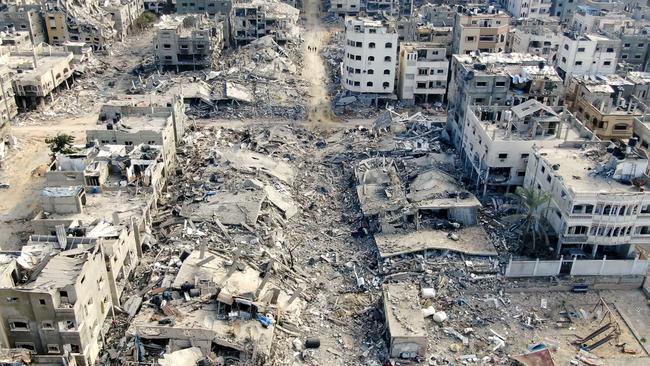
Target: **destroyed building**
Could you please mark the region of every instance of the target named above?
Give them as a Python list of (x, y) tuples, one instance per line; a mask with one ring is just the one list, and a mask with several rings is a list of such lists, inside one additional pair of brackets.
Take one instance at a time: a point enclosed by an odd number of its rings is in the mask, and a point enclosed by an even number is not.
[(634, 141), (626, 147), (609, 145), (605, 150), (602, 143), (575, 144), (553, 147), (538, 147), (528, 160), (525, 186), (536, 187), (550, 194), (549, 207), (544, 209), (544, 216), (551, 226), (557, 239), (555, 255), (577, 256), (581, 258), (597, 259), (606, 257), (627, 259), (635, 257), (635, 246), (647, 244), (650, 239), (650, 194), (647, 189), (650, 179), (646, 174), (648, 163), (647, 154), (635, 147)]
[(198, 347), (205, 357), (213, 353), (222, 358), (229, 356), (244, 361), (262, 364), (270, 356), (275, 328), (275, 322), (283, 316), (289, 316), (300, 308), (301, 301), (296, 295), (290, 296), (274, 282), (273, 262), (269, 262), (262, 274), (240, 258), (230, 260), (215, 252), (195, 250), (183, 262), (177, 274), (163, 285), (165, 292), (151, 296), (141, 311), (134, 319), (127, 333), (130, 337), (137, 337), (144, 343), (162, 344), (172, 352), (191, 347)]
[(391, 358), (412, 359), (425, 356), (427, 348), (427, 332), (424, 318), (420, 305), (419, 291), (413, 284), (383, 284), (382, 289), (383, 309), (385, 314), (389, 353)]
[(103, 9), (109, 13), (113, 21), (117, 39), (121, 41), (125, 39), (127, 35), (131, 33), (135, 22), (144, 11), (144, 4), (143, 0), (111, 0), (103, 4)]
[(474, 195), (462, 187), (459, 182), (443, 171), (430, 167), (400, 167), (401, 172), (406, 169), (414, 179), (405, 182), (399, 175), (396, 166), (405, 162), (387, 158), (371, 158), (359, 162), (355, 172), (357, 183), (356, 190), (361, 209), (368, 222), (369, 230), (373, 235), (380, 259), (411, 253), (420, 253), (429, 250), (445, 250), (480, 256), (497, 255), (494, 247), (483, 228), (477, 224), (477, 212), (481, 205)]
[[(10, 126), (10, 122), (18, 113), (17, 106), (13, 89), (11, 71), (7, 66), (3, 65), (0, 68), (0, 144), (4, 144), (4, 136), (7, 135)], [(0, 156), (4, 154), (0, 154)]]
[(219, 14), (227, 17), (231, 10), (233, 1), (231, 0), (176, 0), (176, 12), (179, 14), (197, 14), (206, 13), (212, 16)]
[(298, 38), (299, 32), (298, 22), (300, 11), (292, 6), (278, 0), (249, 0), (234, 3), (229, 16), (230, 35), (233, 45), (237, 46), (246, 44), (252, 41), (268, 35), (272, 36), (276, 42), (282, 44)]
[(560, 101), (563, 96), (563, 86), (562, 81), (553, 67), (547, 64), (544, 58), (527, 54), (519, 54), (515, 53), (507, 54), (482, 54), (478, 56), (468, 55), (453, 55), (451, 65), (451, 77), (449, 83), (447, 96), (448, 102), (448, 129), (454, 146), (460, 146), (460, 137), (464, 128), (463, 124), (468, 106), (477, 105), (516, 105), (533, 98), (546, 105), (553, 106), (559, 105)]
[(73, 77), (73, 53), (53, 49), (46, 45), (42, 45), (36, 49), (28, 51), (12, 51), (2, 57), (4, 61), (12, 71), (12, 79), (13, 89), (19, 105), (25, 109), (29, 106), (44, 104), (47, 97), (53, 98), (53, 92), (63, 86), (69, 89), (70, 81)]
[(0, 42), (4, 49), (11, 49), (15, 50), (22, 49), (32, 48), (33, 46), (29, 32), (25, 31), (11, 31), (7, 32), (0, 33)]
[(386, 21), (374, 20), (369, 18), (355, 17), (347, 17), (345, 21), (345, 56), (341, 65), (341, 82), (343, 89), (352, 94), (365, 94), (368, 98), (377, 100), (394, 96), (398, 36), (393, 23)]
[(30, 40), (34, 46), (49, 40), (47, 31), (42, 13), (39, 5), (25, 5), (19, 6), (15, 6), (10, 6), (6, 9), (0, 12), (0, 30), (5, 31), (24, 31), (29, 32)]
[(94, 129), (86, 131), (86, 142), (98, 141), (100, 144), (125, 145), (130, 149), (141, 144), (161, 146), (163, 159), (169, 165), (173, 165), (176, 159), (176, 147), (184, 133), (186, 117), (184, 111), (184, 105), (182, 99), (176, 97), (169, 103), (157, 104), (153, 102), (144, 102), (138, 105), (132, 105), (130, 101), (113, 101), (103, 106), (100, 111), (98, 122), (103, 128)]
[(163, 68), (189, 69), (206, 68), (214, 66), (224, 45), (224, 22), (201, 15), (189, 15), (173, 17), (163, 16), (156, 26), (157, 31), (154, 41), (154, 45), (156, 62)]
[(506, 40), (509, 29), (510, 17), (509, 15), (493, 6), (477, 8), (469, 7), (468, 8), (462, 7), (461, 11), (456, 13), (454, 27), (453, 50), (453, 54), (457, 54), (464, 55), (474, 51), (495, 53), (504, 51), (506, 47)]
[(45, 3), (44, 15), (49, 43), (55, 45), (60, 45), (65, 41), (83, 42), (92, 47), (94, 51), (105, 50), (110, 47), (117, 35), (115, 28), (115, 21), (110, 13), (100, 6), (99, 0), (92, 0), (81, 2), (77, 2), (70, 0), (61, 0), (54, 3)]
[(106, 333), (104, 322), (111, 310), (112, 302), (102, 250), (102, 244), (98, 239), (84, 238), (69, 238), (63, 243), (59, 242), (57, 236), (37, 236), (31, 238), (18, 256), (3, 255), (1, 292), (3, 304), (0, 308), (2, 320), (2, 348), (24, 348), (41, 355), (57, 355), (71, 354), (79, 365), (93, 365), (97, 360), (101, 342)]
[(633, 94), (635, 84), (617, 75), (600, 75), (592, 77), (573, 77), (567, 88), (566, 102), (569, 110), (601, 139), (626, 139), (632, 136), (634, 119), (643, 113), (642, 104)]
[(400, 46), (398, 79), (397, 88), (397, 95), (403, 101), (414, 103), (423, 103), (442, 102), (446, 93), (449, 62), (446, 48), (440, 46), (432, 43), (402, 43)]
[(461, 146), (464, 169), (467, 173), (469, 181), (485, 194), (488, 188), (510, 191), (510, 187), (523, 185), (528, 161), (534, 147), (554, 147), (566, 143), (590, 141), (594, 139), (594, 134), (578, 121), (567, 111), (560, 107), (552, 108), (532, 99), (518, 105), (510, 107), (486, 106), (475, 105), (469, 108), (466, 118)]

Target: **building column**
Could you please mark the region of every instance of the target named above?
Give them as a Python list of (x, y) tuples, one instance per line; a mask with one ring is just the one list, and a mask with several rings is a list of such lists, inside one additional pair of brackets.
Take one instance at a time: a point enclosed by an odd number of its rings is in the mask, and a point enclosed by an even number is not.
[(597, 244), (593, 244), (592, 251), (591, 256), (592, 254), (592, 258), (596, 258), (595, 257), (598, 247), (598, 245)]
[(490, 170), (489, 166), (486, 171), (484, 186), (483, 191), (483, 195), (485, 198), (487, 191), (488, 182), (489, 174), (489, 168)]

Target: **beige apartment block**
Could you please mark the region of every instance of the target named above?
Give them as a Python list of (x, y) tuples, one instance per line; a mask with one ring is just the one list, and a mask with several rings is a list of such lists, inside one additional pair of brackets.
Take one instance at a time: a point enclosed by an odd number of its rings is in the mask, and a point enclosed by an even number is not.
[(53, 98), (52, 93), (58, 88), (64, 86), (69, 88), (69, 79), (73, 77), (73, 54), (69, 52), (54, 50), (47, 46), (43, 46), (34, 51), (22, 51), (10, 52), (2, 57), (12, 71), (13, 88), (20, 105), (24, 108), (33, 105), (45, 103), (45, 97)]
[(100, 242), (92, 238), (65, 238), (64, 243), (55, 236), (33, 236), (24, 248), (19, 256), (5, 254), (1, 271), (0, 297), (2, 304), (0, 311), (2, 326), (0, 330), (0, 343), (3, 348), (25, 348), (42, 355), (58, 355), (71, 354), (79, 365), (93, 365), (97, 361), (103, 336), (103, 325), (111, 310), (112, 303), (107, 274)]
[(567, 91), (567, 104), (569, 108), (575, 115), (579, 119), (600, 138), (606, 140), (627, 139), (633, 135), (634, 120), (643, 114), (642, 103), (633, 95), (635, 83), (616, 75), (600, 75), (596, 77), (585, 78), (581, 77), (574, 77), (570, 82)]
[(188, 69), (207, 68), (215, 65), (224, 45), (224, 21), (202, 15), (189, 15), (172, 17), (163, 16), (160, 23), (156, 24), (156, 35), (154, 39), (154, 46), (156, 61), (160, 67), (165, 68)]
[(491, 6), (487, 8), (462, 8), (462, 12), (458, 12), (455, 17), (453, 47), (453, 54), (467, 54), (474, 51), (487, 52), (504, 52), (506, 48), (506, 41), (509, 29), (510, 15)]
[(17, 115), (18, 111), (13, 89), (11, 71), (7, 66), (2, 65), (0, 68), (0, 143), (2, 143), (3, 137), (7, 134), (10, 127), (10, 121)]

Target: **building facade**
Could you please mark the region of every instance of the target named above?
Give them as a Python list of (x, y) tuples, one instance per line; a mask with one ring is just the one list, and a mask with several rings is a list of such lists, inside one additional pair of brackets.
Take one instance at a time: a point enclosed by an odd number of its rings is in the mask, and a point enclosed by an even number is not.
[(492, 7), (486, 9), (462, 8), (462, 12), (456, 13), (454, 27), (453, 54), (466, 54), (476, 51), (492, 53), (504, 52), (506, 47), (506, 40), (509, 30), (510, 16), (503, 12)]
[(446, 48), (439, 45), (431, 43), (402, 43), (400, 47), (398, 81), (397, 88), (397, 94), (400, 99), (409, 103), (421, 103), (442, 102), (446, 92), (449, 64), (449, 60)]
[(567, 82), (573, 76), (603, 74), (613, 74), (616, 70), (621, 41), (617, 39), (611, 39), (604, 36), (592, 34), (579, 35), (573, 34), (564, 34), (556, 59), (556, 67), (560, 76)]
[(393, 24), (386, 22), (357, 17), (347, 17), (345, 23), (345, 53), (341, 68), (342, 87), (351, 93), (363, 93), (381, 95), (393, 95), (395, 87), (395, 73), (396, 69), (398, 36)]
[(154, 39), (154, 49), (156, 61), (160, 67), (165, 68), (188, 69), (205, 68), (214, 65), (218, 56), (223, 48), (224, 42), (224, 23), (200, 15), (190, 15), (171, 18), (163, 16), (162, 21), (156, 25), (156, 35)]

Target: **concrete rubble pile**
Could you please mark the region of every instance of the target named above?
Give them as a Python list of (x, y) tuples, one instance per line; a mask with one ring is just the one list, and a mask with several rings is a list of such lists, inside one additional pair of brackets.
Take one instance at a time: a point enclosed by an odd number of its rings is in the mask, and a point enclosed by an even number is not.
[(271, 36), (265, 36), (246, 45), (232, 50), (225, 50), (217, 62), (217, 67), (210, 71), (187, 71), (176, 74), (168, 73), (161, 74), (144, 63), (138, 70), (150, 70), (136, 77), (127, 92), (131, 94), (182, 94), (188, 103), (186, 114), (198, 118), (279, 118), (297, 120), (306, 118), (307, 92), (307, 84), (301, 77), (302, 56), (299, 44), (289, 43), (284, 46), (278, 45)]

